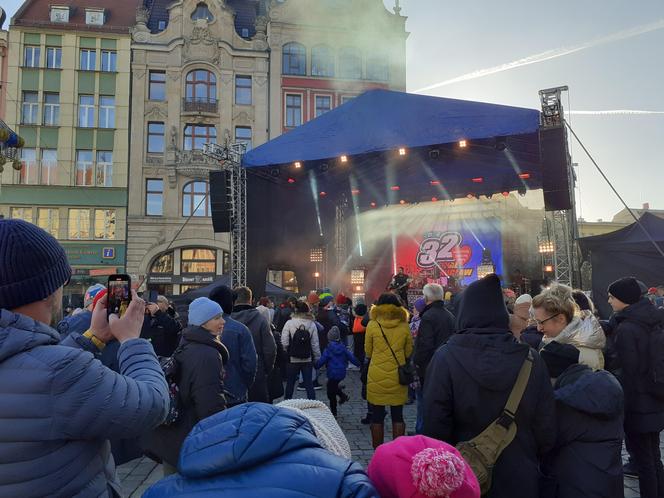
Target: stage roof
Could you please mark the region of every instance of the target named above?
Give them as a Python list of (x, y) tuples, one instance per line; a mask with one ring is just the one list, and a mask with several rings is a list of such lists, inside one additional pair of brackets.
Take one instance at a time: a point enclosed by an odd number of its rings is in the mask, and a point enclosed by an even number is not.
[[(490, 194), (541, 188), (541, 172), (539, 138), (539, 111), (499, 105), (426, 96), (383, 90), (372, 90), (249, 152), (244, 156), (243, 165), (251, 171), (269, 173), (277, 182), (290, 183), (292, 188), (297, 188), (299, 182), (310, 187), (312, 174), (317, 179), (313, 187), (326, 194), (343, 189), (362, 193), (361, 204), (390, 204), (405, 198), (406, 202)], [(398, 154), (400, 147), (404, 149), (405, 155)], [(460, 141), (466, 141), (466, 147), (461, 147)], [(340, 156), (348, 156), (344, 163)]]

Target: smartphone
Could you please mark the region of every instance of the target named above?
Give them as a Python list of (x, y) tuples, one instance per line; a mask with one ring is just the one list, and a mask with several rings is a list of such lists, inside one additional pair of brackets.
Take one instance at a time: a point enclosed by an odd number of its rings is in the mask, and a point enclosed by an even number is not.
[(121, 317), (125, 312), (131, 300), (131, 280), (128, 274), (116, 274), (110, 276), (108, 280), (108, 298), (107, 307), (108, 315), (115, 314)]

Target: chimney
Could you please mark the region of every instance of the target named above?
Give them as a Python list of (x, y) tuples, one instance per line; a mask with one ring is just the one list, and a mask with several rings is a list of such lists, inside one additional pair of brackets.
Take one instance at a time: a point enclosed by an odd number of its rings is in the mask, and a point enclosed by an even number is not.
[(650, 208), (650, 206), (648, 202), (644, 203), (643, 204), (642, 208), (644, 211), (648, 211)]

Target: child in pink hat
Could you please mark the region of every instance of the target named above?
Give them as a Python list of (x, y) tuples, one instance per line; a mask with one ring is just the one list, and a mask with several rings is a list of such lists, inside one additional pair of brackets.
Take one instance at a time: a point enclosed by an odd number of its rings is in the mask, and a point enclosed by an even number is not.
[(480, 487), (476, 477), (470, 467), (455, 448), (441, 441), (418, 435), (402, 437), (378, 447), (369, 465), (367, 472), (382, 498), (426, 498), (430, 497), (449, 498), (480, 498)]

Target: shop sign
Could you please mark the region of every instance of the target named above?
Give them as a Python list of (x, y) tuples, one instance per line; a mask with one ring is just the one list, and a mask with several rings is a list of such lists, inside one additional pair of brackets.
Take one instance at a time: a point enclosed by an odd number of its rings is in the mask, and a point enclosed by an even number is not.
[(148, 278), (148, 284), (205, 284), (212, 283), (218, 275), (210, 274), (204, 274), (181, 276), (182, 275), (159, 274), (151, 274)]

